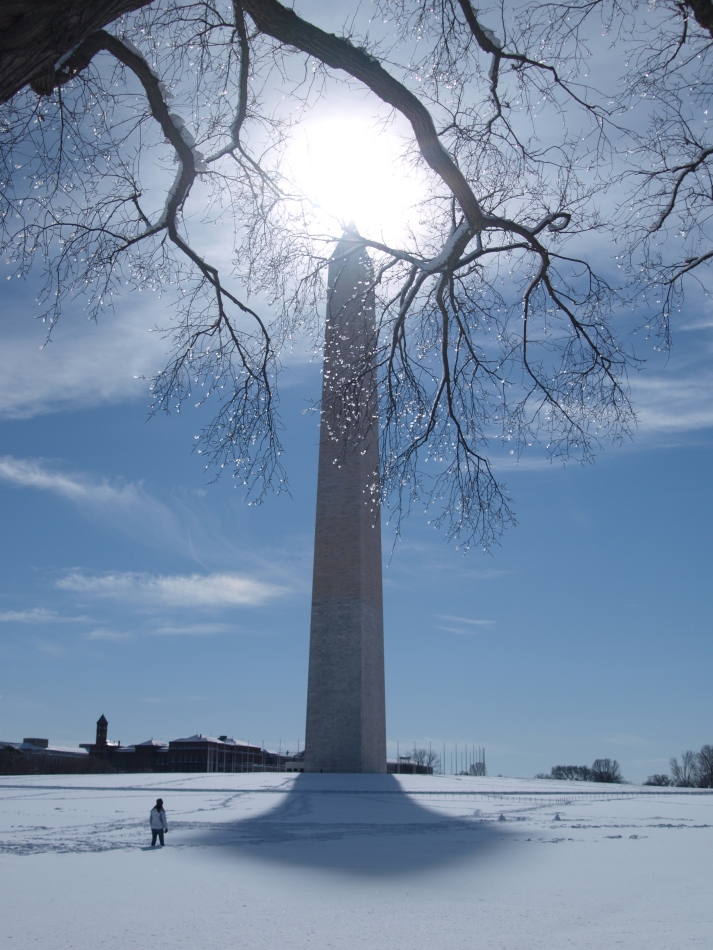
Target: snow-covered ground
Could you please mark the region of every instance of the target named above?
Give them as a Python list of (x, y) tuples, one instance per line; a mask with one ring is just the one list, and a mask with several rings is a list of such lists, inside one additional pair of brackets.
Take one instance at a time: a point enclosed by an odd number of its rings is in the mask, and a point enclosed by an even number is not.
[[(416, 776), (246, 775), (188, 775), (0, 777), (0, 940), (4, 950), (203, 950), (243, 948), (367, 948), (397, 950), (472, 948), (518, 950), (624, 947), (628, 950), (672, 950), (709, 947), (713, 927), (713, 794), (676, 792), (526, 780)], [(149, 849), (148, 813), (158, 795), (164, 799), (170, 829), (164, 849)]]

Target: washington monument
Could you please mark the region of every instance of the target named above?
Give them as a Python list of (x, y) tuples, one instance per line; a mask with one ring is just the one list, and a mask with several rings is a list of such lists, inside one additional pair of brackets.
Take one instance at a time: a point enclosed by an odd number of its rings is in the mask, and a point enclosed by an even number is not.
[(377, 394), (375, 304), (370, 261), (364, 250), (354, 245), (354, 234), (346, 231), (329, 264), (319, 456), (305, 753), (305, 771), (386, 773), (386, 753), (381, 542)]

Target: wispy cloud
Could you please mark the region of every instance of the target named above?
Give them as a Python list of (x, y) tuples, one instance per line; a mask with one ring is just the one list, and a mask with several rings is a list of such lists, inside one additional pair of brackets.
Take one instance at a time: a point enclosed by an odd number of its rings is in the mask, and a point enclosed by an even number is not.
[(713, 329), (713, 315), (708, 315), (703, 317), (678, 324), (676, 327), (676, 332), (685, 331), (700, 331), (708, 329)]
[(51, 469), (42, 460), (32, 459), (20, 459), (4, 455), (0, 460), (0, 479), (18, 486), (48, 491), (75, 502), (87, 503), (99, 506), (109, 505), (123, 507), (134, 507), (142, 501), (140, 488), (132, 484), (114, 486), (106, 481), (92, 481), (87, 475), (67, 474)]
[(44, 459), (22, 458), (0, 455), (0, 483), (22, 490), (42, 491), (75, 505), (79, 514), (92, 523), (163, 551), (169, 548), (190, 558), (205, 570), (225, 565), (263, 573), (279, 583), (285, 578), (290, 587), (305, 583), (311, 567), (311, 543), (300, 538), (279, 549), (247, 548), (236, 540), (234, 532), (227, 532), (225, 505), (219, 513), (196, 492), (175, 492), (158, 499), (139, 482), (101, 478), (89, 473), (63, 470), (59, 465)]
[(151, 496), (141, 484), (100, 479), (84, 473), (66, 473), (42, 459), (18, 458), (9, 455), (0, 457), (0, 481), (22, 488), (51, 493), (77, 505), (81, 514), (91, 520), (107, 523), (121, 532), (142, 540), (156, 539), (169, 540), (176, 545), (186, 545), (184, 533), (174, 513), (164, 504)]
[(567, 461), (559, 458), (528, 456), (524, 454), (518, 456), (514, 451), (512, 455), (500, 456), (494, 454), (490, 461), (491, 468), (495, 471), (502, 472), (548, 471), (553, 472), (561, 472), (566, 466), (580, 464), (574, 459)]
[(58, 588), (94, 597), (118, 599), (151, 608), (220, 608), (232, 606), (259, 606), (274, 600), (288, 592), (286, 588), (234, 573), (224, 573), (180, 575), (153, 575), (146, 573), (124, 572), (112, 572), (101, 575), (89, 575), (73, 571), (56, 582)]
[[(634, 432), (635, 444), (645, 443), (651, 439), (687, 433), (713, 427), (713, 375), (708, 366), (698, 363), (688, 363), (684, 369), (669, 373), (644, 371), (631, 377), (631, 394), (637, 422)], [(519, 457), (515, 454), (504, 456), (494, 455), (491, 461), (492, 468), (499, 473), (541, 471), (562, 472), (565, 464), (561, 459), (523, 455)], [(569, 460), (569, 466), (578, 464), (576, 460)]]
[[(149, 383), (145, 380), (164, 367), (170, 344), (161, 332), (152, 332), (157, 325), (169, 326), (173, 303), (168, 297), (166, 306), (153, 294), (129, 294), (115, 301), (115, 312), (104, 312), (96, 322), (65, 316), (54, 329), (51, 342), (46, 345), (46, 326), (27, 316), (28, 302), (34, 295), (31, 290), (18, 296), (15, 302), (8, 298), (8, 286), (4, 282), (3, 319), (0, 335), (3, 351), (3, 372), (0, 376), (0, 417), (18, 419), (82, 408), (140, 400), (150, 403)], [(286, 374), (286, 385), (292, 384), (312, 355), (312, 340), (298, 336), (284, 354), (284, 361), (293, 371)], [(230, 267), (230, 256), (224, 245), (214, 249), (224, 256), (226, 269)], [(268, 313), (263, 300), (258, 305)]]
[(220, 634), (230, 632), (235, 630), (235, 625), (220, 623), (197, 623), (193, 624), (172, 625), (166, 624), (158, 627), (152, 631), (155, 635), (164, 636), (202, 636)]
[(487, 628), (492, 626), (497, 622), (490, 620), (474, 619), (448, 615), (439, 615), (439, 619), (447, 621), (449, 625), (440, 625), (435, 628), (437, 629), (461, 635), (471, 635), (482, 632), (482, 628)]
[(713, 426), (713, 374), (706, 371), (694, 376), (685, 377), (647, 376), (642, 374), (632, 381), (632, 391), (638, 419), (638, 428), (640, 433), (670, 433), (697, 430)]
[(48, 655), (58, 657), (66, 654), (67, 650), (64, 645), (52, 641), (41, 639), (35, 639), (34, 644), (37, 651)]
[(118, 631), (102, 628), (97, 628), (85, 634), (85, 640), (117, 642), (135, 639), (135, 634), (125, 631)]
[(475, 626), (490, 626), (495, 624), (495, 621), (490, 620), (474, 619), (448, 615), (440, 615), (440, 619)]
[(33, 608), (25, 610), (17, 611), (10, 610), (0, 612), (0, 622), (11, 622), (30, 623), (34, 624), (60, 622), (66, 619), (71, 619), (75, 620), (79, 618), (64, 618), (59, 616), (55, 611), (51, 611), (44, 608)]
[(120, 315), (105, 314), (97, 324), (84, 320), (64, 319), (54, 330), (52, 343), (44, 346), (46, 328), (26, 316), (27, 305), (23, 302), (10, 312), (2, 331), (3, 372), (0, 378), (0, 416), (7, 418), (25, 418), (91, 405), (110, 404), (143, 397), (148, 403), (148, 383), (135, 377), (151, 375), (164, 364), (166, 345), (158, 333), (146, 332), (156, 319), (156, 299), (147, 296), (136, 298), (135, 294), (119, 305)]

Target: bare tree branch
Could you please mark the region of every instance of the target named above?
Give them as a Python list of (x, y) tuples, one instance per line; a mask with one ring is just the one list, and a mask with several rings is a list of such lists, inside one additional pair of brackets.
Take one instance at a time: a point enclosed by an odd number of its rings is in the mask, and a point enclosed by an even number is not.
[(253, 19), (259, 29), (278, 40), (314, 56), (330, 67), (342, 70), (362, 82), (383, 101), (400, 111), (410, 122), (424, 160), (440, 176), (456, 197), (473, 231), (481, 230), (484, 224), (479, 204), (465, 178), (440, 141), (430, 114), (420, 101), (401, 83), (391, 76), (373, 56), (350, 43), (347, 39), (326, 33), (303, 19), (276, 0), (242, 0), (243, 7)]

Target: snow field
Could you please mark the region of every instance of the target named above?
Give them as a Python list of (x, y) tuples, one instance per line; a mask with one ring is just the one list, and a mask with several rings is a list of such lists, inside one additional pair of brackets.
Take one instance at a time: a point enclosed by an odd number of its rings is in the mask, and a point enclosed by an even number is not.
[[(522, 780), (418, 776), (195, 774), (187, 775), (0, 777), (0, 938), (3, 948), (57, 950), (259, 950), (282, 947), (417, 950), (431, 947), (553, 950), (622, 947), (632, 950), (709, 947), (713, 900), (713, 795), (625, 788), (625, 797), (593, 785)], [(164, 799), (170, 829), (164, 849), (149, 849), (148, 812), (158, 796)]]

